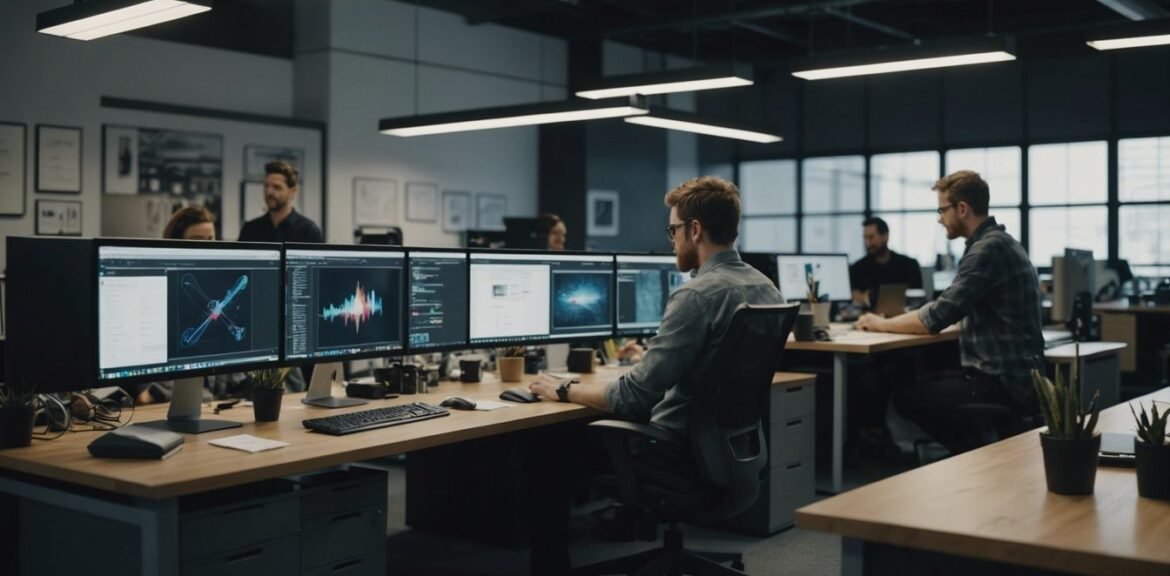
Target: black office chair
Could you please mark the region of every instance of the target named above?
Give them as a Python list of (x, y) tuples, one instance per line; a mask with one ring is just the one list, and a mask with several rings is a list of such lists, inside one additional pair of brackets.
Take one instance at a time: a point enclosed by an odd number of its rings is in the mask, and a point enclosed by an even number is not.
[[(613, 465), (620, 499), (624, 504), (645, 509), (656, 521), (670, 523), (661, 548), (576, 569), (572, 572), (579, 576), (610, 574), (723, 576), (744, 574), (741, 553), (685, 550), (679, 522), (703, 523), (724, 520), (747, 510), (758, 498), (761, 472), (766, 466), (768, 453), (760, 416), (767, 401), (773, 376), (799, 311), (799, 304), (754, 306), (742, 304), (736, 310), (696, 398), (689, 406), (689, 439), (653, 425), (612, 420), (594, 422), (590, 426), (598, 429)], [(730, 561), (732, 568), (721, 565)]]

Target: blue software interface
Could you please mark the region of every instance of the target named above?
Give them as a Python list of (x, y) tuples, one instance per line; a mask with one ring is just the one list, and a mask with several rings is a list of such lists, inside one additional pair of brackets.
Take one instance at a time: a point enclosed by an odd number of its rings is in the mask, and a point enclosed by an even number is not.
[(199, 370), (210, 370), (279, 360), (280, 251), (275, 249), (203, 249), (182, 247), (102, 246), (98, 247), (98, 325), (99, 379), (125, 378)]
[(679, 272), (675, 255), (618, 255), (616, 259), (617, 275), (617, 331), (619, 335), (628, 336), (654, 334), (659, 327), (668, 297), (690, 279), (690, 274)]
[(405, 272), (405, 252), (401, 251), (287, 248), (285, 252), (285, 357), (287, 360), (371, 356), (401, 351), (403, 347), (403, 287)]
[(467, 293), (468, 287), (467, 254), (462, 252), (413, 252), (409, 252), (409, 268), (408, 291), (409, 300), (408, 317), (408, 337), (410, 349), (421, 351), (433, 349), (460, 347), (467, 345), (468, 315)]

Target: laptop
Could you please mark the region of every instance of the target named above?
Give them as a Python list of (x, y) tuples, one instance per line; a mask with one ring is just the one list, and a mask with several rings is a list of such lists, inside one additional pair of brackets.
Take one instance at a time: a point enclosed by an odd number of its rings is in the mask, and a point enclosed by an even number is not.
[(873, 312), (888, 318), (900, 315), (905, 312), (906, 304), (906, 292), (908, 288), (908, 284), (884, 284), (879, 287), (877, 302)]

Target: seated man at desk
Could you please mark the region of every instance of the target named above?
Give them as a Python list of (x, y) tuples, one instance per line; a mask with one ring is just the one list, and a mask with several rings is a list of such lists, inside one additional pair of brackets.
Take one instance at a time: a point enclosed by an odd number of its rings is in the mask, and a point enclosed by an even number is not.
[(955, 454), (978, 446), (978, 439), (973, 437), (970, 422), (957, 409), (966, 403), (992, 403), (1008, 406), (1017, 420), (1039, 413), (1030, 372), (1034, 369), (1043, 370), (1044, 343), (1041, 331), (1041, 302), (1037, 274), (1022, 246), (988, 213), (989, 187), (976, 172), (963, 170), (940, 179), (932, 189), (937, 192), (939, 221), (945, 227), (948, 239), (966, 237), (966, 248), (952, 284), (934, 301), (916, 311), (886, 319), (869, 313), (858, 320), (857, 328), (871, 331), (916, 334), (935, 333), (960, 321), (961, 378), (895, 386), (895, 404), (903, 415), (914, 421)]
[(922, 289), (922, 278), (918, 260), (894, 252), (888, 248), (889, 232), (888, 224), (880, 217), (870, 217), (863, 222), (863, 238), (867, 251), (867, 255), (849, 267), (850, 280), (854, 303), (873, 308), (877, 302), (879, 288), (884, 285), (903, 284), (910, 288)]

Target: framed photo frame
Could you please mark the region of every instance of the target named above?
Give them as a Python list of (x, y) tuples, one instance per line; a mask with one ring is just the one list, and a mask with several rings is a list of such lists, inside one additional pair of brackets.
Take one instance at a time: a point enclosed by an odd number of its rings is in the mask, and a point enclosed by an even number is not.
[(438, 184), (429, 182), (407, 182), (405, 186), (406, 204), (406, 220), (418, 222), (435, 222), (438, 218)]
[(37, 124), (36, 129), (36, 154), (35, 187), (37, 192), (48, 193), (80, 194), (82, 189), (82, 128)]
[(394, 226), (398, 224), (398, 184), (396, 180), (359, 177), (353, 179), (353, 222), (355, 227), (366, 226)]
[(472, 210), (471, 193), (464, 191), (453, 191), (447, 190), (442, 192), (443, 212), (442, 229), (446, 232), (461, 232), (470, 229), (473, 214)]
[(265, 166), (269, 161), (283, 161), (288, 162), (300, 172), (304, 172), (305, 165), (304, 160), (305, 154), (302, 148), (261, 145), (244, 145), (244, 163), (245, 179), (251, 181), (262, 181), (266, 178)]
[(133, 195), (138, 193), (140, 184), (139, 173), (139, 137), (137, 128), (112, 125), (103, 125), (102, 130), (102, 177), (104, 193), (115, 194)]
[(0, 122), (0, 216), (24, 216), (26, 212), (26, 200), (25, 187), (28, 150), (26, 137), (27, 129), (25, 124)]
[(35, 229), (36, 235), (60, 236), (82, 236), (82, 201), (37, 199), (35, 208), (36, 212)]
[(617, 236), (619, 232), (619, 217), (620, 197), (617, 191), (601, 190), (588, 190), (587, 197), (586, 215), (587, 219), (587, 236), (599, 236), (610, 237)]
[(500, 194), (479, 193), (476, 197), (476, 209), (477, 221), (476, 230), (505, 230), (504, 218), (507, 214), (508, 197)]
[(254, 219), (267, 213), (267, 206), (265, 202), (264, 191), (264, 182), (260, 181), (243, 181), (240, 186), (240, 210), (241, 224), (250, 220)]

